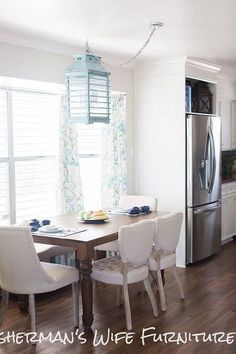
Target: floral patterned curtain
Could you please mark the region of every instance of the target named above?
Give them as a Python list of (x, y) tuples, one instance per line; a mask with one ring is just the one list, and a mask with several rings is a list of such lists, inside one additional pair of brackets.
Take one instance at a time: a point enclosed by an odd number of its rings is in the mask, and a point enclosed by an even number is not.
[(61, 213), (71, 214), (83, 209), (83, 199), (81, 183), (80, 172), (79, 156), (78, 151), (78, 138), (77, 129), (76, 125), (70, 124), (67, 119), (67, 111), (65, 101), (65, 97), (63, 97), (61, 102), (62, 120), (60, 130), (60, 165), (61, 187)]
[(102, 136), (102, 208), (111, 208), (118, 207), (120, 196), (127, 192), (127, 177), (126, 154), (126, 98), (125, 94), (119, 93), (113, 93), (111, 96), (111, 117), (110, 124), (104, 125)]

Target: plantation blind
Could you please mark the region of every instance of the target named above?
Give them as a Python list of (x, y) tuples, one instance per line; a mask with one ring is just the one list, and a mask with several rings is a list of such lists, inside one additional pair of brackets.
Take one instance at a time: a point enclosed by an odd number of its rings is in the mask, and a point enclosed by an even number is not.
[(36, 218), (47, 218), (56, 214), (57, 162), (57, 158), (59, 143), (59, 104), (57, 95), (42, 93), (18, 91), (12, 92), (13, 143), (15, 166), (15, 194), (16, 216), (17, 220)]
[(8, 144), (7, 121), (7, 96), (5, 91), (0, 90), (0, 224), (9, 217), (9, 196), (8, 175)]

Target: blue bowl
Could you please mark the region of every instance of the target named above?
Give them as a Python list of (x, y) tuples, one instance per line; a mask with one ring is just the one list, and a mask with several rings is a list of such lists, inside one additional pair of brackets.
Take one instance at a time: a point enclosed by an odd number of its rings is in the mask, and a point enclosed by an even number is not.
[(51, 221), (46, 219), (45, 220), (41, 220), (43, 221), (41, 222), (43, 226), (50, 225), (50, 223)]
[(140, 208), (142, 213), (146, 213), (150, 212), (150, 207), (148, 206), (141, 206)]
[(35, 232), (38, 231), (39, 226), (34, 225), (30, 225), (31, 227), (31, 232)]
[(139, 214), (140, 212), (140, 208), (138, 207), (131, 207), (133, 208), (129, 209), (128, 214), (133, 215)]
[(30, 223), (30, 225), (38, 225), (39, 227), (40, 223), (38, 219), (32, 219)]

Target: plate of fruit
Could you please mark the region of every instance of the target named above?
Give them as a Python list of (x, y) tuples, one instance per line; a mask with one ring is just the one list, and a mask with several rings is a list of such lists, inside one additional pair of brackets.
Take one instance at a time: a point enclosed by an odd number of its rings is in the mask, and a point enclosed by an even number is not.
[(79, 213), (79, 217), (82, 222), (90, 224), (97, 224), (105, 222), (109, 220), (110, 218), (106, 213), (104, 210), (100, 209), (99, 210), (93, 211), (82, 211)]

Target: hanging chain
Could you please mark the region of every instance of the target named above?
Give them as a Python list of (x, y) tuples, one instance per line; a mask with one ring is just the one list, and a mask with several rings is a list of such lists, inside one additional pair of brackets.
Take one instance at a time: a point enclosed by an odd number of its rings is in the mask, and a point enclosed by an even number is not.
[[(142, 46), (136, 53), (135, 55), (126, 61), (120, 64), (110, 64), (105, 62), (101, 60), (101, 61), (104, 65), (108, 65), (112, 67), (116, 67), (122, 68), (126, 66), (131, 62), (137, 58), (138, 56), (142, 54), (145, 48), (149, 43), (157, 28), (160, 29), (163, 25), (164, 24), (160, 22), (156, 22), (149, 25), (153, 28), (152, 29), (147, 39)], [(89, 46), (88, 41), (87, 39), (86, 44), (86, 53), (91, 53), (89, 54), (95, 55), (94, 53)]]

